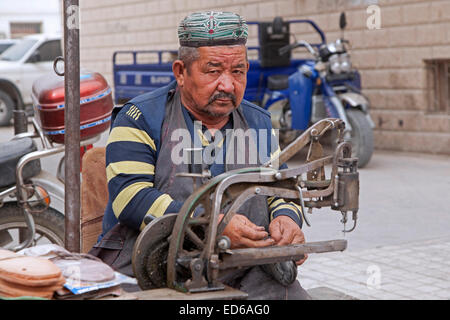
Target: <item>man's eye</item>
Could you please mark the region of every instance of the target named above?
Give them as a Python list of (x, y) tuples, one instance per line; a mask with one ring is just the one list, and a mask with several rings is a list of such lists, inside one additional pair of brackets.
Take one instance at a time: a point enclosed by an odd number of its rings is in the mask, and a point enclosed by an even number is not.
[(219, 70), (211, 70), (207, 72), (213, 74), (218, 74), (219, 72)]
[(244, 74), (244, 71), (240, 70), (234, 70), (233, 73), (241, 75), (242, 74)]

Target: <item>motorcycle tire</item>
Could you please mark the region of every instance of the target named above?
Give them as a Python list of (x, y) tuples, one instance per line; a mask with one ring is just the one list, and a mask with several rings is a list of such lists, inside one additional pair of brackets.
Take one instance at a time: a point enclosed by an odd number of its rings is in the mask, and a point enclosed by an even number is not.
[(302, 131), (298, 130), (292, 130), (280, 129), (279, 134), (279, 145), (281, 149), (284, 149), (300, 135), (301, 135)]
[(285, 104), (283, 108), (282, 114), (282, 121), (279, 122), (282, 126), (279, 130), (279, 145), (282, 150), (286, 147), (298, 137), (302, 132), (303, 131), (298, 130), (290, 129), (292, 125), (292, 117), (290, 114), (290, 104), (289, 102), (285, 103)]
[[(36, 231), (35, 239), (31, 245), (35, 245), (37, 241), (37, 238), (45, 237), (45, 243), (52, 243), (64, 247), (64, 238), (65, 240), (64, 232), (65, 220), (63, 214), (51, 208), (48, 208), (44, 211), (33, 215)], [(13, 240), (7, 233), (13, 232), (12, 229), (27, 229), (27, 227), (23, 213), (21, 208), (18, 207), (16, 203), (12, 202), (13, 203), (5, 203), (0, 209), (0, 243), (0, 247), (8, 245), (9, 244), (4, 242), (8, 240)], [(18, 244), (18, 238), (14, 241)]]
[(0, 126), (6, 126), (10, 125), (11, 120), (13, 116), (14, 102), (10, 96), (2, 90), (0, 90)]
[(358, 167), (361, 168), (365, 167), (369, 162), (372, 156), (374, 148), (373, 131), (365, 115), (361, 110), (355, 109), (348, 109), (347, 112), (347, 116), (350, 123), (352, 127), (351, 139), (352, 145), (352, 156), (358, 157)]

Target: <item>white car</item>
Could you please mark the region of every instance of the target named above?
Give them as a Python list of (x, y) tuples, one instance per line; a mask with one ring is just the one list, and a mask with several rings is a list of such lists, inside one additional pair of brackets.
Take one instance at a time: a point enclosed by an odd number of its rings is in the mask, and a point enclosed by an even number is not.
[(0, 39), (0, 54), (2, 53), (11, 46), (17, 43), (20, 40), (14, 39)]
[(24, 37), (22, 40), (5, 50), (0, 56), (0, 126), (9, 125), (13, 115), (13, 111), (16, 106), (26, 106), (32, 104), (31, 96), (32, 84), (38, 78), (53, 71), (53, 62), (56, 57), (62, 56), (61, 41), (61, 36), (55, 35), (36, 34)]

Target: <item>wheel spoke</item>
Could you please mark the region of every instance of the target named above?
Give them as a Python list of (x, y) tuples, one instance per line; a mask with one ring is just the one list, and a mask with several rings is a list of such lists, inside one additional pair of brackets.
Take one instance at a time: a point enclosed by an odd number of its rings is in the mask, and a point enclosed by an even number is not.
[(9, 230), (0, 230), (0, 247), (4, 247), (12, 242), (13, 242), (13, 238)]
[(36, 243), (45, 236), (42, 234), (36, 239), (36, 237), (34, 241)]
[(191, 228), (187, 227), (186, 230), (186, 234), (189, 239), (198, 247), (196, 248), (202, 249), (204, 248), (204, 244), (202, 240), (193, 232)]
[(27, 239), (28, 235), (28, 230), (25, 228), (20, 228), (18, 229), (19, 239), (19, 243), (22, 243)]
[(206, 218), (201, 217), (199, 218), (195, 218), (188, 220), (188, 223), (191, 225), (197, 225), (208, 224), (209, 222), (210, 221)]

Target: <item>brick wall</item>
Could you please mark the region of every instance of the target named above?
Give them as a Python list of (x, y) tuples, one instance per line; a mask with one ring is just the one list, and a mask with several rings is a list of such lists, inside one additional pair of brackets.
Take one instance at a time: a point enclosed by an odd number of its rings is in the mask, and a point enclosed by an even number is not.
[[(207, 9), (238, 12), (248, 20), (270, 20), (279, 15), (286, 19), (307, 18), (314, 20), (324, 31), (329, 42), (341, 37), (338, 25), (340, 11), (346, 10), (348, 25), (344, 36), (352, 42), (351, 54), (354, 65), (361, 71), (364, 92), (370, 99), (372, 106), (371, 113), (376, 125), (375, 134), (376, 147), (381, 149), (450, 154), (450, 114), (430, 114), (427, 97), (427, 76), (424, 59), (450, 58), (450, 0), (260, 0), (80, 0), (81, 38), (81, 66), (103, 73), (112, 86), (112, 55), (115, 50), (163, 49), (177, 49), (177, 24), (188, 13)], [(381, 10), (381, 29), (368, 30), (367, 23), (369, 15), (366, 11), (369, 4), (378, 4)], [(296, 26), (293, 30), (297, 38), (312, 41), (317, 39), (309, 29)], [(256, 44), (256, 31), (251, 29), (249, 44)]]

